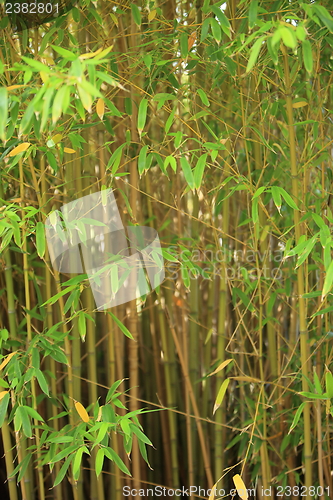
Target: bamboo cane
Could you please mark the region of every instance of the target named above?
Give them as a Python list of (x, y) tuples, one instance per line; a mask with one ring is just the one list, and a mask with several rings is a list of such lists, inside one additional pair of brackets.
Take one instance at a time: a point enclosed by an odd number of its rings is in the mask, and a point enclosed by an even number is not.
[[(298, 200), (298, 183), (299, 175), (297, 169), (296, 147), (293, 116), (292, 97), (292, 92), (289, 71), (289, 63), (286, 49), (282, 46), (284, 58), (284, 63), (285, 91), (288, 125), (290, 156), (290, 162), (292, 182), (292, 192), (295, 200)], [(308, 338), (306, 315), (305, 311), (306, 309), (305, 299), (303, 298), (304, 292), (304, 277), (303, 264), (297, 270), (298, 295), (299, 309), (300, 333), (300, 349), (302, 369), (302, 387), (303, 391), (308, 391), (308, 384), (307, 380), (309, 376), (308, 361), (309, 357)], [(304, 455), (305, 477), (305, 485), (307, 489), (307, 494), (306, 499), (310, 500), (309, 488), (312, 484), (312, 462), (311, 437), (310, 403), (304, 406)], [(303, 232), (300, 220), (299, 211), (295, 209), (294, 216), (296, 243), (297, 244)]]

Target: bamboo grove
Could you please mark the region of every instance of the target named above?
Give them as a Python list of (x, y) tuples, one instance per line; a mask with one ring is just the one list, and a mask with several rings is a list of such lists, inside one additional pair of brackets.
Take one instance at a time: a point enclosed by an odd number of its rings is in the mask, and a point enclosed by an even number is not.
[[(134, 3), (81, 0), (62, 16), (21, 30), (7, 15), (1, 15), (0, 66), (0, 350), (1, 498), (12, 500), (105, 500), (148, 495), (151, 489), (161, 488), (165, 496), (187, 495), (191, 498), (231, 498), (233, 489), (243, 499), (242, 485), (249, 489), (249, 498), (332, 498), (332, 359), (332, 165), (332, 74), (333, 20), (326, 1), (198, 0), (140, 0)], [(112, 187), (124, 225), (157, 229), (163, 250), (166, 280), (151, 293), (103, 312), (97, 310), (86, 274), (61, 273), (53, 268), (45, 236), (45, 219), (66, 203)]]

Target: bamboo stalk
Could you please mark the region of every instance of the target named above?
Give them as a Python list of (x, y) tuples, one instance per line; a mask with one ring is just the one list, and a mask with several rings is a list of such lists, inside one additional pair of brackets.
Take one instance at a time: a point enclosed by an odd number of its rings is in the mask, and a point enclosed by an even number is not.
[[(40, 161), (41, 175), (40, 174), (41, 184), (41, 209), (43, 209), (44, 213), (47, 213), (49, 209), (49, 205), (48, 184), (46, 179), (45, 160), (43, 156)], [(45, 300), (48, 301), (52, 296), (51, 276), (50, 269), (50, 258), (48, 248), (46, 245), (44, 259), (46, 264), (44, 268), (45, 274)], [(46, 325), (49, 330), (53, 324), (53, 315), (52, 306), (49, 302), (46, 306)], [(59, 428), (58, 418), (55, 418), (57, 415), (57, 409), (55, 405), (51, 403), (51, 414), (53, 418), (53, 427), (56, 432)], [(53, 358), (47, 357), (47, 365), (50, 371), (56, 377), (56, 363)], [(55, 398), (57, 394), (57, 389), (56, 378), (55, 378), (51, 377), (51, 393)], [(61, 485), (57, 485), (54, 489), (55, 500), (61, 500)], [(57, 476), (60, 469), (59, 463), (56, 463), (54, 467), (54, 480)], [(42, 221), (45, 222), (45, 216), (42, 211)]]
[[(7, 297), (7, 302), (9, 325), (9, 330), (10, 338), (13, 339), (17, 338), (15, 311), (15, 300), (11, 258), (9, 249), (7, 248), (4, 253), (5, 269), (5, 278)], [(10, 500), (18, 500), (18, 491), (15, 480), (15, 477), (9, 477), (12, 473), (14, 469), (14, 460), (11, 441), (11, 435), (10, 428), (7, 417), (6, 417), (1, 430), (5, 455), (6, 472), (8, 480), (9, 496)], [(0, 177), (0, 198), (4, 198), (3, 186), (1, 176)]]
[[(29, 286), (29, 275), (28, 252), (28, 247), (25, 227), (22, 228), (23, 252), (23, 272), (24, 278), (25, 300), (25, 305), (28, 312), (31, 309), (31, 300)], [(40, 436), (38, 427), (39, 423), (37, 419), (34, 418), (36, 447), (37, 463), (37, 470), (38, 480), (37, 484), (38, 488), (39, 500), (45, 500), (45, 493), (43, 472), (43, 468), (40, 464), (41, 459), (40, 446)], [(23, 163), (21, 159), (19, 162), (20, 180), (20, 192), (22, 207), (24, 206), (24, 184)], [(31, 382), (32, 406), (37, 412), (37, 401), (35, 380), (33, 376)], [(31, 318), (29, 312), (26, 314), (27, 328), (27, 346), (32, 342)], [(33, 477), (30, 470), (30, 480), (32, 485)], [(22, 220), (24, 216), (24, 212), (22, 208)], [(33, 167), (32, 169), (34, 173)]]
[(184, 376), (186, 385), (188, 390), (192, 405), (196, 421), (199, 438), (201, 449), (203, 456), (205, 472), (207, 477), (208, 484), (213, 485), (214, 483), (209, 461), (209, 458), (201, 424), (200, 416), (194, 394), (190, 380), (188, 370), (177, 334), (173, 325), (172, 325), (170, 316), (167, 305), (164, 309), (166, 315), (176, 348)]
[[(298, 200), (298, 183), (299, 175), (297, 169), (297, 161), (292, 102), (292, 92), (289, 71), (289, 64), (287, 52), (282, 44), (282, 48), (284, 59), (285, 93), (288, 123), (291, 174), (292, 180), (292, 191), (294, 199)], [(306, 305), (303, 296), (305, 292), (304, 281), (304, 267), (302, 263), (297, 269), (298, 298), (299, 306), (300, 336), (300, 347), (302, 370), (302, 391), (308, 391), (308, 384), (307, 379), (309, 376), (309, 371), (308, 367), (309, 361), (308, 336), (306, 316)], [(311, 431), (310, 404), (306, 404), (304, 408), (304, 455), (305, 477), (305, 485), (307, 489), (307, 494), (306, 499), (310, 500), (309, 488), (312, 484), (312, 462), (311, 439)], [(297, 245), (303, 232), (300, 220), (299, 211), (294, 209), (294, 218), (296, 243)]]

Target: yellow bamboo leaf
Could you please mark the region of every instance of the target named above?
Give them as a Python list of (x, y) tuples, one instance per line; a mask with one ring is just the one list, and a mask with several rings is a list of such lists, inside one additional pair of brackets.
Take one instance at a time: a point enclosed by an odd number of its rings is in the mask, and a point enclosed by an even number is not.
[(84, 407), (80, 402), (76, 402), (75, 405), (76, 410), (80, 417), (82, 421), (86, 423), (89, 422), (89, 416), (85, 408)]
[(261, 380), (257, 378), (244, 376), (238, 376), (234, 377), (231, 377), (232, 379), (240, 381), (252, 382), (257, 383), (261, 383)]
[(111, 17), (116, 26), (118, 26), (118, 20), (116, 16), (112, 13), (110, 13), (110, 17)]
[(15, 354), (15, 352), (13, 352), (9, 354), (6, 358), (1, 364), (0, 366), (0, 370), (1, 370), (8, 364), (11, 359)]
[(1, 391), (0, 394), (0, 402), (3, 398), (9, 391)]
[(100, 48), (94, 52), (84, 53), (86, 54), (81, 54), (79, 57), (80, 60), (84, 60), (93, 58), (94, 57), (103, 51), (105, 51), (105, 56), (111, 49), (112, 51), (113, 45), (106, 49)]
[(292, 105), (292, 107), (296, 109), (297, 108), (303, 107), (308, 105), (309, 104), (305, 101), (297, 101), (299, 102), (294, 102)]
[(81, 60), (89, 59), (94, 57), (104, 49), (101, 48), (94, 52), (91, 52), (83, 54), (80, 55), (79, 58)]
[(31, 144), (27, 142), (23, 142), (25, 143), (22, 143), (13, 149), (7, 156), (10, 157), (14, 156), (18, 154), (27, 150), (30, 145)]
[(152, 21), (156, 16), (156, 9), (155, 9), (151, 11), (150, 11), (148, 15), (148, 21)]
[(104, 102), (102, 98), (99, 98), (96, 105), (96, 112), (100, 119), (102, 120), (104, 115), (105, 107), (105, 106)]
[(217, 367), (215, 371), (209, 374), (208, 376), (211, 376), (217, 373), (227, 366), (227, 365), (234, 360), (231, 359), (223, 361), (218, 367)]
[(8, 86), (7, 89), (8, 91), (13, 90), (20, 88), (25, 87), (25, 85), (10, 85), (12, 86)]
[(102, 405), (99, 409), (98, 414), (98, 416), (96, 420), (98, 422), (100, 422), (102, 418), (102, 410), (103, 406)]
[(62, 137), (62, 134), (55, 134), (52, 138), (52, 140), (54, 143), (55, 144), (59, 143), (62, 139), (63, 135)]
[(72, 154), (76, 152), (76, 151), (71, 148), (64, 147), (64, 152)]
[(49, 75), (46, 73), (42, 71), (40, 71), (40, 75), (43, 82), (44, 83), (46, 83), (49, 78)]
[(237, 492), (239, 496), (242, 500), (247, 500), (248, 498), (247, 490), (245, 485), (242, 479), (239, 474), (235, 474), (237, 475), (233, 476), (233, 481), (237, 490)]
[(286, 26), (289, 28), (293, 29), (295, 32), (296, 28), (296, 27), (290, 23), (284, 21), (280, 21), (280, 23), (278, 24)]
[(214, 415), (216, 411), (221, 405), (226, 392), (227, 388), (229, 384), (230, 380), (228, 377), (226, 380), (224, 380), (220, 388), (216, 399), (215, 402), (213, 410), (213, 415)]
[(53, 58), (49, 56), (43, 56), (43, 58), (48, 64), (53, 66), (54, 65), (55, 65)]

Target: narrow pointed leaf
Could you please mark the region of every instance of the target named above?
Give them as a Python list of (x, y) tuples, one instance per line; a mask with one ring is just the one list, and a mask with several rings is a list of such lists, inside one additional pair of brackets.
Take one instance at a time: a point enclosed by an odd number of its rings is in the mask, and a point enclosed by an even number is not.
[(229, 377), (228, 379), (224, 380), (220, 388), (216, 399), (215, 402), (213, 410), (213, 414), (215, 414), (216, 411), (221, 405), (226, 392), (228, 386), (230, 381)]

